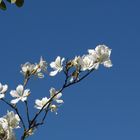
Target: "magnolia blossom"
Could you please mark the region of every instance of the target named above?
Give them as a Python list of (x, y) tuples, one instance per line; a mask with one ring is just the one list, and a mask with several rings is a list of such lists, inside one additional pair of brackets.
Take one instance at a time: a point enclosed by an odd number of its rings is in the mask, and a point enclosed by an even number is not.
[(7, 120), (9, 127), (11, 127), (12, 129), (16, 128), (20, 128), (19, 125), (20, 120), (19, 116), (12, 111), (10, 112), (8, 111), (6, 116), (3, 117)]
[(79, 62), (80, 66), (82, 71), (89, 70), (93, 69), (93, 68), (97, 69), (98, 67), (98, 65), (96, 65), (96, 58), (91, 55), (86, 55), (82, 56), (82, 57)]
[(50, 63), (50, 67), (54, 69), (54, 71), (50, 72), (50, 76), (55, 76), (57, 73), (62, 71), (63, 69), (63, 62), (65, 59), (66, 58), (62, 58), (62, 60), (60, 56), (58, 56), (55, 61)]
[(79, 67), (80, 66), (79, 62), (81, 61), (81, 57), (79, 56), (75, 56), (75, 57), (72, 61), (72, 65), (77, 66), (75, 67)]
[(40, 59), (39, 66), (41, 70), (46, 71), (47, 69), (47, 63), (43, 58), (42, 56)]
[(4, 118), (0, 118), (0, 140), (16, 140), (16, 138), (12, 128), (10, 126), (9, 128), (8, 121)]
[(25, 91), (23, 85), (18, 85), (16, 89), (17, 90), (11, 90), (10, 95), (15, 98), (17, 98), (10, 101), (12, 102), (10, 103), (14, 104), (19, 103), (17, 102), (21, 100), (23, 102), (27, 100), (27, 98), (30, 94), (30, 89), (26, 89)]
[(26, 64), (21, 65), (21, 72), (25, 77), (29, 77), (30, 75), (34, 75), (38, 77), (39, 78), (44, 78), (44, 74), (40, 71), (46, 71), (47, 69), (47, 62), (44, 60), (43, 59), (41, 56), (39, 64), (32, 64), (28, 62), (24, 63)]
[(57, 94), (58, 91), (55, 90), (55, 88), (51, 88), (50, 91), (50, 97), (54, 99), (53, 100), (57, 102), (58, 103), (63, 103), (63, 101), (64, 100), (60, 99), (62, 95), (62, 93), (59, 93)]
[(50, 99), (46, 97), (42, 98), (41, 100), (37, 99), (35, 101), (35, 108), (40, 109), (42, 109), (44, 106), (44, 109), (47, 108), (48, 104), (47, 103)]
[(110, 59), (111, 51), (112, 50), (105, 45), (98, 45), (95, 49), (94, 51), (94, 49), (90, 49), (88, 50), (89, 54), (93, 55), (93, 57), (96, 57), (98, 62), (99, 63), (105, 65), (103, 66), (110, 68), (108, 67), (112, 67), (112, 63)]
[(0, 82), (0, 99), (5, 97), (5, 92), (7, 91), (8, 87), (8, 85), (2, 85)]
[(35, 71), (36, 65), (34, 64), (32, 64), (28, 62), (24, 63), (26, 64), (21, 65), (21, 73), (26, 76), (29, 75), (30, 75)]

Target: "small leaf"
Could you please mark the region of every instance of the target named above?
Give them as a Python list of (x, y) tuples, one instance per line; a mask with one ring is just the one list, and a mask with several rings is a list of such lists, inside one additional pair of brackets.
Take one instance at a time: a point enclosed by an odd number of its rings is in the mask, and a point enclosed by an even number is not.
[(5, 10), (7, 9), (5, 3), (2, 1), (0, 4), (0, 9)]
[(17, 5), (15, 6), (22, 7), (24, 3), (24, 0), (17, 0), (15, 4)]

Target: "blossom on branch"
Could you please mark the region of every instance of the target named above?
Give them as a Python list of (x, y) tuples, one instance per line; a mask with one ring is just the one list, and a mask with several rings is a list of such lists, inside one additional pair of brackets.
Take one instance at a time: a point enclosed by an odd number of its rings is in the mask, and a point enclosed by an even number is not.
[(0, 82), (0, 99), (5, 97), (5, 94), (8, 89), (8, 85), (4, 84), (6, 85), (2, 85)]
[(58, 56), (55, 61), (50, 63), (50, 67), (54, 69), (54, 71), (50, 72), (50, 76), (55, 76), (57, 73), (62, 71), (63, 69), (63, 62), (65, 59), (66, 58), (62, 58), (62, 60), (60, 56)]
[(43, 106), (45, 110), (46, 109), (48, 105), (47, 103), (50, 99), (46, 97), (42, 98), (41, 100), (37, 99), (35, 101), (35, 108), (39, 109), (39, 110), (43, 108)]
[(16, 89), (17, 90), (12, 90), (10, 91), (10, 95), (15, 98), (17, 98), (10, 101), (12, 102), (10, 103), (15, 104), (17, 103), (21, 100), (23, 102), (27, 100), (27, 98), (30, 94), (30, 89), (26, 89), (25, 91), (23, 85), (18, 85)]
[(8, 111), (6, 116), (5, 116), (1, 118), (0, 119), (0, 140), (16, 140), (16, 139), (13, 129), (18, 128), (19, 128), (19, 124), (20, 120), (18, 115), (16, 113), (15, 115), (13, 111), (10, 112)]
[(19, 116), (12, 111), (11, 112), (7, 111), (7, 115), (3, 117), (7, 120), (9, 126), (13, 129), (16, 128), (20, 128), (19, 125), (20, 120)]
[(21, 73), (26, 77), (24, 78), (28, 78), (32, 75), (34, 75), (38, 77), (39, 78), (44, 78), (44, 73), (43, 75), (42, 71), (45, 72), (47, 71), (47, 63), (41, 56), (40, 61), (37, 65), (37, 62), (36, 64), (32, 64), (28, 62), (24, 63), (26, 64), (21, 65)]
[(83, 71), (90, 70), (94, 68), (95, 69), (99, 68), (98, 67), (98, 65), (96, 65), (96, 57), (94, 57), (91, 55), (86, 55), (82, 56), (82, 57), (79, 62), (80, 66), (81, 69), (79, 70)]
[(40, 69), (43, 71), (47, 71), (47, 63), (43, 58), (42, 56), (40, 59), (39, 65), (38, 63)]
[(94, 49), (90, 49), (88, 50), (89, 54), (90, 54), (94, 57), (97, 57), (97, 63), (99, 64), (103, 64), (104, 66), (109, 68), (112, 67), (112, 63), (110, 59), (111, 51), (112, 50), (105, 45), (98, 45), (95, 49), (94, 51)]
[[(61, 104), (61, 103), (64, 103), (64, 101), (62, 99), (60, 99), (62, 97), (62, 93), (58, 93), (58, 91), (55, 90), (55, 88), (52, 88), (50, 89), (50, 98), (53, 98), (53, 101), (55, 101), (57, 103)], [(58, 93), (58, 94), (57, 94)]]

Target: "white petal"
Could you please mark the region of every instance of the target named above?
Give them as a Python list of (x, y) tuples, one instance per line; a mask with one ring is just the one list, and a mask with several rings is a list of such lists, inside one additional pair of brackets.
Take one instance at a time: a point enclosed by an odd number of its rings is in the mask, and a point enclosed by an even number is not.
[(95, 69), (97, 70), (99, 67), (99, 63), (95, 63), (94, 66)]
[(38, 74), (37, 72), (37, 77), (40, 78), (44, 78), (44, 74), (40, 72)]
[(23, 102), (27, 100), (27, 97), (22, 97), (21, 100)]
[(10, 101), (12, 102), (10, 103), (14, 104), (18, 103), (20, 100), (20, 98), (17, 98)]
[(103, 65), (108, 68), (112, 67), (112, 63), (110, 59), (109, 61), (105, 61)]
[(38, 106), (42, 106), (42, 102), (40, 100), (36, 99), (35, 102), (36, 105)]
[(63, 64), (63, 60), (64, 62), (65, 58), (62, 58), (61, 63), (62, 66)]
[(95, 53), (95, 50), (93, 49), (88, 49), (88, 53), (91, 54)]
[(7, 91), (8, 87), (8, 85), (3, 85), (3, 89), (2, 89), (1, 93), (5, 93)]
[(11, 89), (10, 94), (12, 97), (20, 97), (18, 93), (16, 92), (18, 91), (12, 90)]
[(24, 85), (18, 85), (16, 89), (17, 92), (22, 93), (24, 89), (23, 86)]
[(62, 100), (56, 100), (56, 102), (62, 104), (60, 103), (64, 103), (64, 101)]
[(58, 72), (58, 70), (57, 70), (50, 72), (50, 76), (55, 76)]
[(60, 93), (56, 95), (55, 98), (58, 99), (62, 97), (62, 93)]
[(5, 94), (0, 94), (0, 99), (4, 98), (5, 96)]
[(56, 65), (55, 62), (51, 62), (50, 65), (51, 68), (56, 69)]
[(51, 88), (50, 91), (50, 95), (51, 97), (55, 95), (56, 92), (55, 88)]
[(58, 56), (55, 61), (56, 64), (60, 65), (61, 58), (62, 57)]
[(24, 98), (25, 97), (30, 95), (30, 89), (26, 89), (23, 94)]

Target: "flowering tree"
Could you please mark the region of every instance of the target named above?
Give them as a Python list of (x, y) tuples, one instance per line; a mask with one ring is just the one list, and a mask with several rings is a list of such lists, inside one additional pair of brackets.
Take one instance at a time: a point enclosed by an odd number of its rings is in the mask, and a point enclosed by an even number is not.
[(5, 10), (7, 9), (6, 2), (11, 3), (9, 4), (14, 4), (18, 7), (22, 7), (24, 3), (24, 0), (0, 0), (0, 9)]
[[(7, 100), (5, 96), (8, 89), (8, 85), (4, 85), (0, 83), (0, 100), (10, 106), (13, 111), (7, 111), (6, 115), (0, 118), (0, 140), (16, 140), (15, 129), (19, 128), (23, 131), (21, 138), (19, 139), (24, 140), (28, 137), (34, 134), (35, 130), (40, 126), (44, 124), (46, 118), (49, 112), (55, 112), (57, 115), (57, 110), (60, 106), (60, 105), (64, 103), (62, 99), (61, 100), (62, 94), (62, 92), (67, 88), (74, 84), (78, 83), (84, 79), (94, 71), (98, 69), (100, 64), (102, 64), (106, 67), (108, 68), (112, 67), (112, 64), (110, 59), (111, 51), (107, 46), (103, 45), (99, 45), (94, 49), (90, 49), (88, 50), (88, 54), (86, 54), (82, 56), (77, 56), (73, 59), (69, 60), (64, 58), (61, 58), (59, 55), (54, 61), (50, 63), (50, 68), (51, 66), (52, 70), (49, 74), (51, 76), (55, 76), (55, 75), (60, 73), (60, 72), (64, 73), (65, 76), (64, 83), (61, 88), (60, 88), (56, 90), (55, 88), (51, 87), (49, 91), (49, 97), (44, 97), (41, 99), (37, 99), (35, 100), (35, 104), (34, 106), (37, 110), (33, 117), (31, 118), (29, 110), (28, 101), (28, 97), (32, 95), (30, 93), (30, 89), (27, 89), (27, 85), (29, 81), (33, 76), (37, 76), (39, 78), (43, 78), (48, 72), (46, 73), (48, 65), (48, 64), (41, 56), (39, 63), (35, 64), (32, 64), (28, 62), (22, 65), (21, 66), (21, 72), (23, 76), (24, 81), (23, 84), (19, 84), (16, 88), (16, 90), (11, 90), (10, 93), (13, 99), (10, 101)], [(18, 109), (18, 104), (19, 102), (23, 102), (25, 104), (25, 108), (26, 112), (25, 113), (27, 119), (28, 120), (22, 119), (26, 117), (22, 115), (19, 108)], [(41, 120), (37, 118), (42, 117)], [(40, 114), (44, 113), (43, 116)]]

